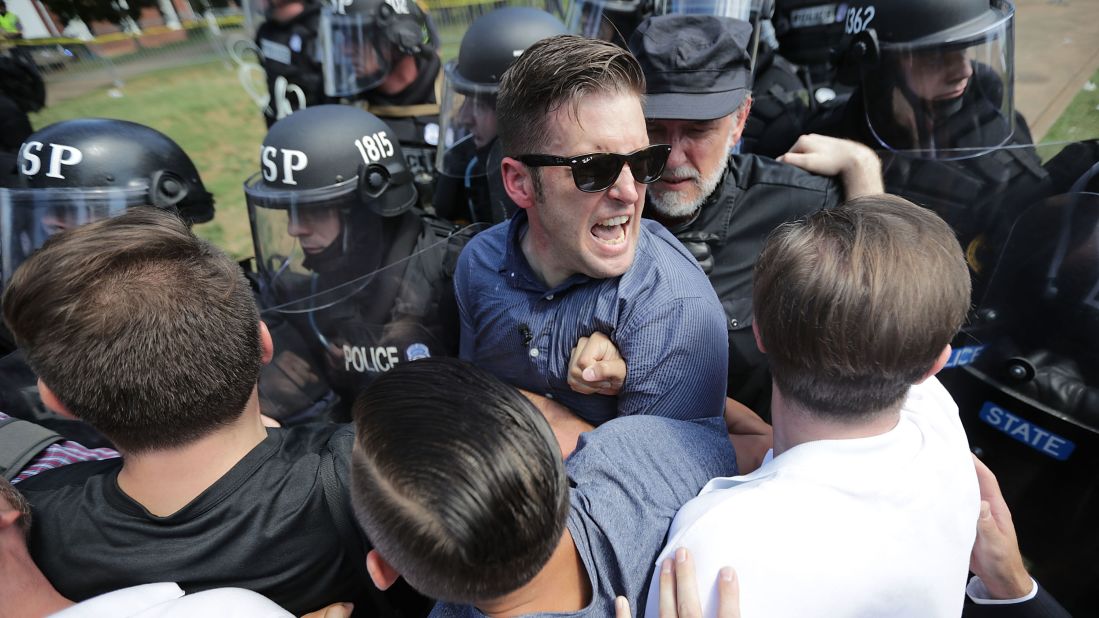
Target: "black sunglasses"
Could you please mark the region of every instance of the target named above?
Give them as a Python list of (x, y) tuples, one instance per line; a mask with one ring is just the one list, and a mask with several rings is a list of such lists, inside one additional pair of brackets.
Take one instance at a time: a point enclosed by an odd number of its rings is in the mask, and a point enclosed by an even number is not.
[(605, 191), (614, 184), (625, 164), (629, 164), (631, 172), (638, 183), (649, 184), (659, 179), (664, 169), (672, 146), (664, 144), (655, 144), (627, 154), (607, 153), (592, 153), (569, 158), (539, 154), (528, 154), (515, 157), (519, 162), (531, 167), (560, 166), (570, 166), (575, 185), (580, 191), (594, 193)]

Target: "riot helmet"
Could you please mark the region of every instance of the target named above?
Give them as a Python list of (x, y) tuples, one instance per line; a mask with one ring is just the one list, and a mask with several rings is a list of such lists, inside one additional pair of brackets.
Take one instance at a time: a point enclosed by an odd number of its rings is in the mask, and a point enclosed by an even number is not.
[(843, 16), (846, 42), (841, 55), (841, 75), (859, 79), (868, 127), (875, 141), (886, 149), (913, 156), (938, 159), (960, 159), (978, 156), (1008, 142), (1013, 137), (1015, 120), (1013, 101), (1014, 59), (1014, 7), (1009, 0), (859, 0), (849, 3)]
[(24, 259), (54, 233), (97, 220), (118, 215), (133, 207), (152, 206), (174, 211), (191, 224), (209, 222), (214, 216), (214, 198), (205, 188), (197, 170), (188, 155), (171, 139), (154, 129), (128, 121), (109, 119), (73, 119), (52, 124), (32, 134), (20, 147), (17, 162), (19, 179), (17, 188), (0, 188), (0, 263), (5, 284)]
[(774, 20), (775, 34), (784, 57), (797, 64), (808, 66), (817, 66), (829, 64), (835, 51), (842, 42), (844, 31), (844, 20), (846, 13), (846, 5), (837, 3), (832, 0), (776, 0), (776, 8)]
[(461, 42), (458, 58), (447, 63), (444, 69), (444, 90), (440, 115), (441, 138), (435, 168), (443, 175), (468, 180), (472, 177), (486, 175), (484, 151), (496, 138), (496, 97), (502, 75), (529, 46), (545, 38), (566, 33), (565, 26), (557, 17), (543, 10), (525, 7), (507, 7), (492, 11), (476, 19), (466, 32)]
[(428, 14), (413, 0), (333, 0), (331, 4), (324, 6), (321, 17), (320, 32), (325, 89), (326, 95), (336, 97), (351, 97), (379, 86), (388, 76), (392, 67), (404, 56), (415, 56), (434, 51), (438, 46), (438, 36)]
[[(400, 147), (391, 128), (374, 115), (354, 106), (322, 105), (301, 110), (273, 124), (260, 149), (260, 170), (244, 184), (258, 269), (262, 280), (272, 285), (279, 303), (337, 286), (377, 267), (385, 239), (386, 221), (404, 214), (417, 202), (417, 192)], [(311, 291), (297, 284), (307, 280)], [(323, 282), (317, 279), (311, 275), (323, 275)]]
[(587, 37), (611, 41), (624, 47), (635, 29), (645, 18), (652, 14), (653, 0), (575, 0), (570, 2), (565, 15), (565, 21), (569, 32)]

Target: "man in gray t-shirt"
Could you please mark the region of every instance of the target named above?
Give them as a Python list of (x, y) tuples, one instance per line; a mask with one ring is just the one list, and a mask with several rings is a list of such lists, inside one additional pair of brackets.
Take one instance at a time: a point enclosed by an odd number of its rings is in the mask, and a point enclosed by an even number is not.
[(373, 580), (383, 590), (402, 575), (417, 591), (440, 600), (432, 615), (440, 617), (492, 616), (501, 613), (612, 616), (615, 596), (624, 594), (636, 608), (643, 602), (653, 564), (675, 512), (713, 476), (736, 474), (735, 457), (721, 418), (685, 422), (653, 416), (619, 417), (582, 436), (574, 453), (562, 463), (553, 430), (539, 411), (517, 391), (475, 367), (454, 359), (430, 358), (402, 365), (378, 379), (355, 403), (356, 439), (352, 463), (352, 495), (357, 518), (376, 549), (368, 553), (367, 566)]

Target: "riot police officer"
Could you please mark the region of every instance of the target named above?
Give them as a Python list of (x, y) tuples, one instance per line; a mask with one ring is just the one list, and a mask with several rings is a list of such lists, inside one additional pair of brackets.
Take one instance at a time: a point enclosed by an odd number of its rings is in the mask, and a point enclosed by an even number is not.
[[(955, 229), (978, 276), (993, 261), (1009, 225), (1024, 208), (1050, 194), (1068, 189), (1054, 181), (1059, 178), (1075, 178), (1087, 168), (1086, 157), (1062, 156), (1044, 166), (1035, 149), (1025, 119), (1015, 111), (1013, 97), (1013, 57), (1014, 7), (1006, 0), (888, 0), (871, 2), (860, 0), (848, 4), (844, 20), (846, 39), (839, 67), (842, 76), (858, 84), (848, 103), (830, 108), (809, 125), (813, 130), (860, 141), (882, 152), (886, 189), (934, 210)], [(1071, 169), (1050, 174), (1051, 170), (1067, 166)], [(982, 289), (979, 276), (974, 291)]]
[(315, 0), (271, 0), (266, 12), (267, 19), (256, 31), (256, 42), (261, 52), (263, 67), (266, 73), (269, 96), (269, 101), (263, 112), (268, 128), (278, 120), (300, 109), (325, 102), (322, 71), (319, 56), (318, 32), (321, 4)]
[(354, 102), (383, 120), (390, 128), (390, 135), (400, 144), (424, 206), (429, 206), (433, 181), (435, 153), (439, 138), (439, 97), (441, 60), (438, 55), (438, 36), (428, 14), (413, 0), (336, 0), (323, 8), (320, 26), (325, 93), (330, 97)]
[(474, 21), (463, 37), (458, 58), (446, 64), (442, 110), (440, 115), (441, 137), (436, 165), (438, 178), (434, 200), (435, 212), (444, 218), (497, 223), (511, 216), (516, 208), (504, 192), (498, 166), (502, 156), (496, 133), (496, 96), (502, 74), (527, 47), (544, 38), (566, 33), (565, 26), (558, 18), (545, 11), (524, 7), (507, 7), (492, 11)]
[[(133, 207), (152, 206), (174, 211), (191, 224), (210, 221), (214, 215), (214, 198), (206, 189), (194, 164), (184, 151), (168, 137), (151, 128), (124, 120), (100, 119), (76, 119), (54, 123), (30, 135), (20, 147), (17, 162), (18, 180), (16, 188), (0, 188), (0, 291), (18, 266), (51, 236), (59, 231), (122, 213)], [(45, 410), (38, 399), (34, 374), (17, 351), (0, 360), (0, 408), (9, 414), (46, 425), (88, 446), (106, 445), (104, 439), (82, 422), (65, 420)], [(6, 328), (0, 327), (0, 349), (7, 353), (16, 347)]]
[(458, 329), (451, 277), (463, 236), (451, 234), (453, 226), (426, 216), (415, 207), (418, 198), (413, 178), (391, 127), (370, 113), (352, 106), (322, 105), (298, 112), (272, 126), (261, 148), (261, 170), (244, 184), (254, 243), (260, 306), (277, 345), (275, 360), (263, 370), (260, 381), (261, 405), (265, 413), (289, 423), (320, 417), (347, 419), (346, 412), (358, 391), (380, 373), (420, 357), (457, 353)]

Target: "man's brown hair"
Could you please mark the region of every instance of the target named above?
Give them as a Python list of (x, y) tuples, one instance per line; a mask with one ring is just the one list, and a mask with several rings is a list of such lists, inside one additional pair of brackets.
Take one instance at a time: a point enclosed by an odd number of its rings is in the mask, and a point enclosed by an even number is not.
[(181, 218), (155, 208), (137, 208), (119, 216), (78, 227), (53, 236), (17, 270), (2, 297), (4, 317), (33, 370), (71, 412), (92, 425), (128, 453), (183, 446), (240, 417), (258, 378), (261, 356), (258, 313), (247, 280), (233, 260), (193, 234)]
[(19, 527), (26, 537), (29, 533), (32, 518), (30, 505), (24, 496), (4, 477), (0, 475), (0, 502), (6, 503), (7, 507), (0, 503), (0, 510), (4, 510), (8, 508), (19, 512), (20, 516), (18, 522)]
[(952, 229), (934, 213), (895, 196), (882, 194), (853, 199), (834, 209), (820, 211), (802, 221), (785, 224), (772, 232), (756, 264), (754, 287), (754, 316), (772, 368), (773, 378), (782, 395), (818, 415), (857, 422), (899, 403), (912, 385), (926, 375), (961, 326), (969, 307), (971, 284), (964, 256)]
[[(631, 93), (641, 97), (645, 90), (645, 79), (638, 61), (626, 50), (610, 42), (573, 35), (558, 35), (540, 41), (529, 47), (502, 76), (496, 107), (498, 130), (504, 154), (508, 156), (539, 153), (548, 131), (548, 121), (551, 114), (567, 105), (574, 116), (580, 98), (599, 93)], [(565, 156), (580, 153), (543, 153)]]

